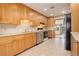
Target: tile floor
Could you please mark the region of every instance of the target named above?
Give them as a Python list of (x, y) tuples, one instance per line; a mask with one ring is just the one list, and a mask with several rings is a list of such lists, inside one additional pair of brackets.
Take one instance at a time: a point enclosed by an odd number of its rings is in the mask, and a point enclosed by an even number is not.
[(16, 56), (70, 56), (71, 55), (70, 51), (65, 50), (64, 46), (65, 42), (64, 44), (65, 39), (64, 39), (60, 37), (61, 38), (57, 37), (59, 38), (49, 39), (38, 45), (30, 49), (29, 49), (22, 53)]

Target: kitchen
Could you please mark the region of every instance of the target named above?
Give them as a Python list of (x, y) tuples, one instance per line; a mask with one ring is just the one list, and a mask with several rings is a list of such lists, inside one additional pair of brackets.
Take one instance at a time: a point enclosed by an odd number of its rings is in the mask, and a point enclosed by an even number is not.
[[(69, 3), (67, 4), (61, 3), (57, 5), (53, 3), (52, 5), (52, 3), (46, 4), (42, 3), (44, 4), (40, 4), (36, 3), (38, 4), (22, 3), (0, 3), (0, 56), (17, 56), (24, 52), (29, 50), (33, 48), (34, 47), (38, 46), (44, 43), (45, 42), (53, 40), (56, 40), (54, 39), (55, 37), (55, 28), (56, 30), (55, 23), (55, 19), (56, 17), (61, 16), (65, 16), (63, 15), (71, 13), (70, 12), (70, 5), (71, 7), (72, 12), (71, 10), (72, 16), (71, 14), (72, 22), (71, 27), (73, 31), (72, 30), (73, 36), (72, 34), (73, 38), (75, 36), (74, 32), (78, 32), (76, 30), (77, 28), (75, 26), (77, 25), (75, 23), (76, 21), (78, 25), (78, 21), (74, 20), (74, 18), (78, 19), (76, 18), (79, 18), (77, 16), (75, 17), (74, 14), (78, 15), (74, 12), (77, 11), (78, 14), (79, 7), (73, 7), (78, 5), (76, 4), (69, 4)], [(45, 15), (45, 13), (43, 13), (48, 11), (45, 7), (44, 9), (43, 7), (43, 11), (38, 10), (40, 9), (35, 9), (39, 6), (35, 7), (33, 7), (37, 5), (39, 5), (41, 6), (38, 7), (42, 9), (41, 5), (42, 7), (44, 5), (48, 6), (48, 9), (50, 6), (50, 10), (49, 11), (51, 10), (51, 11), (55, 8), (57, 7), (57, 9), (55, 10), (59, 9), (58, 12), (61, 10), (62, 11), (62, 15), (61, 14), (60, 12), (58, 15), (59, 16), (51, 14), (50, 13), (52, 12), (48, 12), (49, 14)], [(71, 47), (71, 49), (72, 49), (70, 53), (70, 51), (67, 51), (69, 55), (78, 55), (77, 46), (78, 48), (78, 44), (77, 41), (74, 45), (72, 41), (71, 45), (72, 44), (71, 46), (73, 45), (74, 47)], [(77, 49), (76, 51), (74, 48), (76, 45), (76, 49)], [(64, 8), (61, 9), (60, 6), (62, 7), (63, 6)], [(74, 8), (78, 8), (78, 10), (75, 9), (74, 11)], [(65, 10), (65, 7), (64, 7), (65, 5), (67, 10)], [(57, 11), (55, 11), (56, 14)], [(51, 42), (51, 43), (55, 43), (53, 42)], [(75, 30), (74, 27), (76, 28)], [(59, 53), (58, 56), (60, 53), (59, 51)], [(56, 7), (54, 7), (55, 5)], [(65, 11), (63, 11), (64, 9)], [(73, 25), (74, 23), (75, 25)], [(49, 43), (50, 45), (50, 41)], [(63, 53), (65, 53), (64, 51)], [(41, 12), (38, 12), (39, 11)], [(48, 52), (49, 54), (49, 51)], [(52, 55), (53, 57), (53, 54)]]
[[(1, 28), (0, 36), (1, 42), (0, 40), (1, 44), (0, 51), (0, 55), (6, 55), (4, 56), (9, 55), (7, 56), (11, 55), (15, 55), (22, 52), (23, 51), (32, 47), (32, 46), (36, 46), (34, 45), (41, 43), (43, 40), (43, 35), (44, 37), (43, 32), (46, 31), (44, 32), (49, 31), (49, 35), (51, 31), (49, 30), (51, 29), (46, 30), (47, 25), (45, 24), (47, 24), (47, 20), (46, 16), (42, 15), (39, 13), (30, 8), (25, 6), (25, 5), (21, 3), (17, 4), (19, 3), (3, 4), (4, 3), (0, 4), (0, 6), (1, 10), (0, 8), (1, 14), (0, 12), (1, 18), (0, 16), (1, 20), (0, 22), (1, 24), (0, 28)], [(42, 24), (39, 23), (44, 23), (44, 29), (42, 29)], [(43, 30), (40, 30), (41, 29)]]

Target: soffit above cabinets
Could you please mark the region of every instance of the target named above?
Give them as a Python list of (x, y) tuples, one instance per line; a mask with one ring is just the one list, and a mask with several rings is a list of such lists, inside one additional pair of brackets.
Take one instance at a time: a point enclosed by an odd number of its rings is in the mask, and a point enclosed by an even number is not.
[(48, 17), (55, 16), (65, 15), (63, 14), (65, 13), (69, 13), (70, 11), (70, 4), (68, 3), (22, 3), (25, 5), (29, 7), (42, 14)]

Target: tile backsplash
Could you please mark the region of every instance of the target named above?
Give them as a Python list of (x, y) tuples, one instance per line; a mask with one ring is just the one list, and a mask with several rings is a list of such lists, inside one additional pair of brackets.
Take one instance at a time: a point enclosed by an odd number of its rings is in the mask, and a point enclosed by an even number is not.
[(14, 34), (27, 32), (32, 30), (33, 29), (25, 24), (21, 24), (16, 26), (17, 25), (7, 24), (0, 24), (0, 35), (3, 34)]
[(35, 31), (35, 28), (32, 28), (25, 24), (21, 24), (16, 26), (17, 25), (7, 24), (0, 24), (0, 35), (4, 35), (2, 34), (9, 35), (13, 34), (12, 35), (14, 34), (18, 34), (22, 33)]
[(16, 28), (16, 25), (10, 24), (0, 24), (0, 31), (5, 31), (9, 29)]

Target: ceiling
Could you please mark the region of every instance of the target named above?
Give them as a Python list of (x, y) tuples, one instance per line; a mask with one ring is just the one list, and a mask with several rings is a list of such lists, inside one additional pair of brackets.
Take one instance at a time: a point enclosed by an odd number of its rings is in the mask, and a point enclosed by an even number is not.
[(31, 8), (44, 15), (48, 17), (53, 16), (60, 16), (66, 14), (64, 13), (69, 13), (70, 11), (70, 4), (68, 3), (22, 3), (25, 5)]

